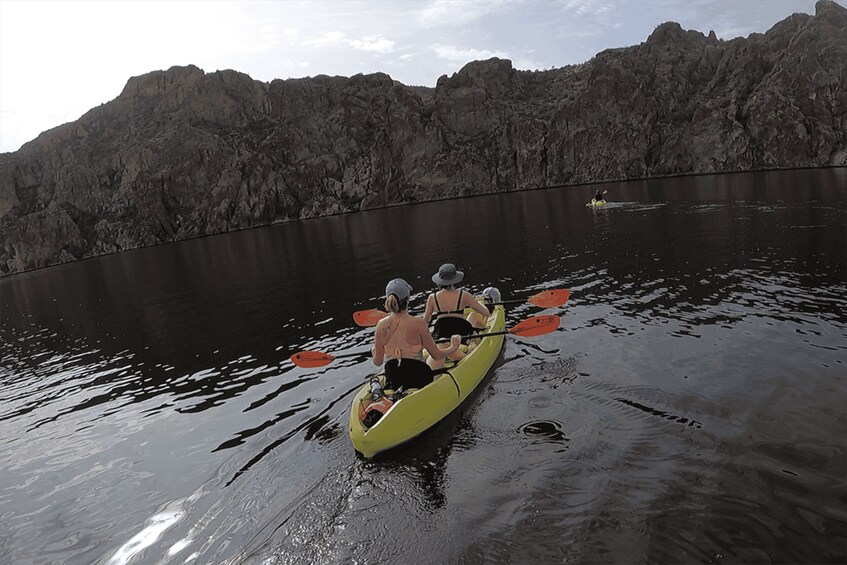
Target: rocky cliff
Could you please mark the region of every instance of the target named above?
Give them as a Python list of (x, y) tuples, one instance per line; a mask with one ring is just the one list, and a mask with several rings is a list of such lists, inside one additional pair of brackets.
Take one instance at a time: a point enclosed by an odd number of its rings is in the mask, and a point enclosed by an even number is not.
[(15, 153), (0, 154), (0, 273), (7, 274), (116, 251), (282, 221), (431, 199), (603, 180), (640, 178), (660, 175), (847, 164), (847, 10), (828, 0), (821, 0), (814, 15), (794, 14), (765, 33), (726, 41), (669, 23), (662, 24), (641, 45), (601, 52), (586, 64), (541, 72), (516, 71), (506, 59), (472, 62), (451, 77), (442, 76), (434, 91), (404, 86), (383, 74), (280, 80), (264, 83), (232, 70), (207, 74), (195, 67), (177, 67), (132, 78), (117, 99), (91, 110), (79, 120), (46, 132)]

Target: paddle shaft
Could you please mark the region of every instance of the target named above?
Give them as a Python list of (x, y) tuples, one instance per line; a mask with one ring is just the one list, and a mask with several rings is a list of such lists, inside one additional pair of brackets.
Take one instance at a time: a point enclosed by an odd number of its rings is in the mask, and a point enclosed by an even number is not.
[[(527, 303), (530, 301), (527, 299), (515, 299), (511, 300), (489, 303), (483, 303), (486, 307), (493, 306), (515, 304), (520, 304)], [(461, 310), (454, 310), (444, 311), (438, 312), (443, 315), (446, 314), (461, 314), (465, 312), (465, 308)], [(409, 313), (415, 315), (420, 315), (424, 313), (418, 310)]]
[[(507, 335), (513, 333), (509, 330), (505, 330), (503, 331), (491, 332), (485, 333), (473, 334), (465, 336), (462, 336), (462, 341), (473, 339), (495, 336), (502, 335)], [(436, 339), (436, 343), (448, 343), (452, 340), (449, 338), (445, 338), (437, 340)]]
[(366, 351), (362, 351), (349, 353), (345, 353), (336, 355), (332, 355), (333, 360), (336, 359), (342, 358), (359, 357), (365, 355), (370, 355), (372, 350), (368, 350)]
[[(532, 303), (534, 296), (531, 296), (527, 298), (516, 299), (494, 302), (490, 302), (482, 303), (487, 307), (491, 306), (506, 305), (515, 304)], [(443, 312), (446, 313), (459, 313), (465, 310), (459, 310), (455, 311)]]
[(512, 304), (520, 304), (529, 302), (529, 299), (515, 299), (511, 300), (489, 303), (484, 304), (487, 306), (507, 305)]
[[(482, 303), (487, 307), (503, 305), (531, 303), (531, 297), (527, 298), (509, 300), (496, 302), (486, 303)], [(455, 310), (453, 311), (446, 311), (440, 312), (443, 314), (456, 314), (463, 313), (465, 310)]]

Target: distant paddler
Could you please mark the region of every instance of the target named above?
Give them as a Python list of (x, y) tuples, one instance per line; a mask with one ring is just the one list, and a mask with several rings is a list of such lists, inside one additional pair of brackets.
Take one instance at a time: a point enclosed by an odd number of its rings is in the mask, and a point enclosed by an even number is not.
[(598, 190), (592, 198), (590, 202), (585, 205), (594, 207), (597, 206), (601, 206), (606, 205), (605, 194), (609, 191), (605, 190), (602, 191)]

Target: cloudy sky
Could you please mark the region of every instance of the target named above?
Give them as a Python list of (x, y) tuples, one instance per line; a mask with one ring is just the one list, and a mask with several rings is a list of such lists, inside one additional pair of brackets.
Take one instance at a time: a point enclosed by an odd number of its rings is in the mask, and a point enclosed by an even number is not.
[(231, 68), (263, 81), (324, 74), (345, 76), (381, 71), (406, 84), (434, 86), (439, 75), (454, 73), (469, 61), (494, 57), (509, 58), (518, 69), (545, 69), (584, 62), (603, 49), (640, 44), (660, 22), (670, 21), (726, 39), (762, 32), (794, 12), (814, 13), (815, 0), (440, 0), (242, 1), (110, 0), (90, 1), (0, 0), (0, 152), (14, 151), (46, 129), (77, 119), (91, 108), (117, 97), (129, 77), (177, 65), (194, 64), (208, 72)]

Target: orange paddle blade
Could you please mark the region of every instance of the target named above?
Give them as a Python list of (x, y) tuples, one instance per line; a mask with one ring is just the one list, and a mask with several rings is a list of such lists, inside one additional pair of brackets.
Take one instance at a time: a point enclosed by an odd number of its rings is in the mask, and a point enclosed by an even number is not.
[(529, 302), (536, 306), (544, 308), (552, 308), (561, 306), (565, 304), (569, 298), (571, 292), (567, 289), (553, 289), (549, 290), (543, 291), (532, 296), (528, 299)]
[(560, 319), (558, 315), (540, 315), (528, 318), (509, 330), (512, 334), (527, 337), (537, 336), (552, 332), (559, 327)]
[(354, 322), (359, 326), (364, 327), (374, 327), (380, 320), (389, 314), (377, 309), (369, 309), (367, 310), (362, 310), (354, 312), (353, 315)]
[(305, 368), (312, 368), (321, 367), (326, 365), (333, 361), (335, 357), (326, 353), (318, 351), (304, 351), (291, 355), (290, 359), (297, 366)]

